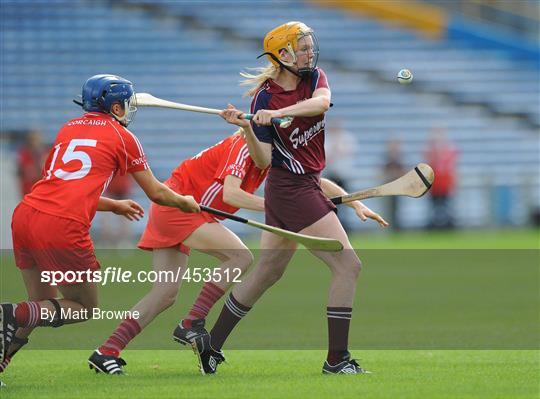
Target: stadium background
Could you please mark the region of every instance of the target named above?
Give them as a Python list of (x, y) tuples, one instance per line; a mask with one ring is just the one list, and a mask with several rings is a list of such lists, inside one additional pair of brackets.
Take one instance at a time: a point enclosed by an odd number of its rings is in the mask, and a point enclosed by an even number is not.
[[(242, 96), (238, 73), (246, 68), (264, 65), (266, 61), (256, 60), (264, 33), (285, 20), (302, 20), (316, 30), (321, 46), (320, 64), (329, 74), (335, 107), (328, 113), (329, 135), (337, 119), (356, 141), (355, 157), (343, 171), (352, 190), (380, 184), (387, 141), (400, 139), (404, 165), (407, 169), (423, 160), (427, 141), (433, 129), (444, 129), (458, 150), (457, 185), (453, 207), (458, 227), (523, 227), (537, 220), (540, 206), (539, 183), (539, 150), (538, 3), (534, 1), (503, 2), (477, 1), (447, 2), (398, 2), (361, 1), (305, 2), (278, 1), (234, 2), (140, 1), (2, 1), (2, 8), (2, 193), (2, 248), (10, 247), (9, 216), (19, 197), (13, 187), (13, 150), (22, 130), (39, 129), (50, 143), (63, 122), (80, 114), (81, 109), (71, 102), (86, 78), (96, 73), (114, 73), (132, 80), (139, 91), (180, 102), (218, 108), (231, 102), (241, 109), (248, 109), (249, 100)], [(154, 173), (163, 180), (178, 163), (234, 131), (215, 116), (149, 108), (140, 109), (131, 128), (143, 143)], [(428, 224), (430, 201), (403, 199), (398, 217), (405, 228), (422, 228)], [(395, 76), (401, 68), (410, 68), (416, 76), (413, 85), (397, 85)], [(374, 224), (353, 222), (352, 229), (377, 229)], [(368, 204), (384, 213), (384, 201), (372, 200)], [(240, 233), (252, 232), (242, 226), (233, 227)], [(140, 233), (145, 222), (138, 222), (135, 229)], [(134, 196), (147, 205), (139, 190)]]
[[(342, 393), (394, 397), (439, 397), (496, 397), (533, 397), (537, 392), (539, 304), (538, 299), (539, 125), (539, 84), (538, 3), (534, 1), (333, 1), (329, 2), (265, 1), (10, 1), (1, 0), (1, 243), (0, 300), (24, 298), (24, 290), (11, 258), (10, 217), (19, 198), (16, 188), (14, 155), (25, 131), (37, 128), (50, 143), (63, 122), (81, 114), (72, 100), (88, 77), (98, 73), (114, 73), (134, 81), (136, 90), (183, 103), (220, 108), (231, 102), (241, 109), (249, 108), (237, 73), (248, 67), (262, 66), (265, 61), (257, 60), (264, 32), (288, 20), (301, 20), (315, 29), (321, 46), (320, 64), (329, 75), (335, 105), (328, 115), (329, 124), (338, 119), (357, 142), (349, 184), (354, 190), (380, 184), (387, 141), (399, 138), (406, 170), (422, 160), (432, 129), (443, 128), (459, 152), (456, 190), (453, 203), (457, 227), (453, 232), (424, 231), (429, 222), (430, 198), (402, 200), (399, 216), (405, 230), (381, 232), (374, 224), (348, 219), (355, 248), (359, 249), (365, 265), (359, 287), (359, 300), (352, 323), (351, 344), (380, 376), (363, 386), (334, 386)], [(330, 385), (315, 379), (322, 355), (308, 351), (325, 347), (324, 294), (329, 276), (323, 267), (313, 267), (314, 259), (301, 250), (284, 279), (261, 302), (229, 344), (233, 349), (277, 349), (261, 355), (256, 352), (234, 353), (220, 380), (209, 382), (207, 391), (195, 377), (193, 360), (187, 351), (159, 351), (151, 355), (128, 351), (129, 371), (138, 377), (136, 392), (133, 379), (96, 386), (81, 366), (91, 350), (117, 322), (94, 321), (57, 330), (41, 331), (32, 338), (32, 349), (67, 347), (81, 352), (22, 352), (6, 375), (13, 397), (40, 396), (68, 396), (73, 388), (88, 396), (135, 395), (176, 394), (178, 373), (193, 396), (253, 397), (255, 391), (268, 396), (330, 396)], [(146, 108), (139, 110), (130, 128), (140, 138), (155, 174), (164, 180), (178, 163), (235, 130), (216, 116)], [(133, 342), (133, 349), (176, 349), (176, 345), (164, 336), (193, 299), (200, 285), (184, 283), (180, 303), (163, 315)], [(145, 220), (134, 224), (133, 236), (120, 252), (99, 252), (103, 264), (148, 269), (150, 256), (132, 248)], [(101, 287), (101, 306), (127, 308), (149, 288), (144, 284)], [(228, 226), (245, 237), (254, 248), (260, 233), (230, 222)], [(415, 76), (412, 86), (400, 86), (394, 77), (401, 68), (410, 68)], [(67, 376), (68, 383), (50, 379), (38, 367), (48, 367), (52, 361), (59, 376)], [(293, 362), (281, 349), (304, 349)], [(385, 213), (384, 200), (365, 201), (376, 210)], [(195, 256), (190, 265), (212, 265), (211, 259)], [(134, 195), (147, 209), (148, 203), (138, 191)], [(261, 220), (261, 215), (242, 211), (242, 215)], [(246, 386), (241, 378), (246, 376), (255, 382)], [(299, 382), (289, 376), (299, 370)], [(252, 365), (264, 363), (264, 372)], [(392, 352), (379, 349), (411, 349)], [(238, 361), (245, 355), (247, 366)], [(28, 374), (35, 383), (26, 384)]]

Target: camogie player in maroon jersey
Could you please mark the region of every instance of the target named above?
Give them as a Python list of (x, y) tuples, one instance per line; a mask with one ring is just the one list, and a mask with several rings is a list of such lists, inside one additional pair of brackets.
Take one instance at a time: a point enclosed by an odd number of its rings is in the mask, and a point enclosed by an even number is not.
[[(311, 251), (328, 265), (332, 274), (326, 311), (328, 323), (329, 345), (328, 355), (323, 367), (323, 373), (336, 374), (365, 372), (351, 356), (348, 350), (348, 335), (354, 296), (361, 264), (336, 214), (336, 208), (328, 197), (346, 195), (345, 190), (330, 181), (319, 177), (325, 165), (324, 139), (325, 115), (331, 104), (331, 94), (324, 70), (316, 67), (319, 51), (314, 31), (301, 22), (290, 22), (276, 28), (267, 34), (264, 40), (264, 53), (271, 63), (256, 75), (242, 74), (246, 79), (243, 83), (252, 86), (247, 94), (253, 97), (251, 111), (255, 115), (252, 123), (242, 119), (242, 112), (230, 105), (222, 114), (227, 122), (243, 127), (251, 157), (259, 168), (271, 165), (265, 188), (265, 215), (267, 224), (309, 235), (339, 239), (346, 249), (338, 253)], [(203, 374), (214, 373), (224, 358), (221, 348), (235, 326), (267, 289), (280, 279), (297, 247), (295, 242), (263, 231), (261, 241), (261, 256), (257, 266), (230, 294), (215, 325), (210, 333), (197, 338), (193, 345), (199, 356), (200, 367)], [(358, 201), (349, 204), (362, 220), (372, 219), (387, 227), (387, 221)], [(271, 118), (294, 117), (292, 124), (286, 128), (271, 125)]]

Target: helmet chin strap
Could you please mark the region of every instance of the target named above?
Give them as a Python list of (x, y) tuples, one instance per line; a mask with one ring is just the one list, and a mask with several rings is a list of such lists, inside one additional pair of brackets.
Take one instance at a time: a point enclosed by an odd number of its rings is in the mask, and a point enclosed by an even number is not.
[(126, 117), (125, 116), (121, 118), (116, 115), (113, 113), (112, 112), (113, 117), (121, 124), (124, 126), (127, 126), (125, 122)]
[(118, 122), (125, 126), (126, 126), (125, 122), (127, 115), (127, 110), (123, 113), (125, 114), (121, 117), (115, 114), (114, 112), (110, 111), (109, 114), (113, 116)]

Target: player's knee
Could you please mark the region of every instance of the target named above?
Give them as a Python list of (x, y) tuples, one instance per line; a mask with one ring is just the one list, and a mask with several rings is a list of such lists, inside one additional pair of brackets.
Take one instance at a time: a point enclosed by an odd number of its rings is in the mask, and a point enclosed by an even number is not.
[(347, 272), (354, 278), (358, 278), (362, 268), (362, 264), (360, 260), (361, 259), (356, 258), (347, 264)]
[(352, 259), (348, 259), (334, 266), (333, 271), (334, 274), (342, 276), (345, 279), (357, 279), (359, 275), (362, 268), (362, 264), (360, 260), (356, 256)]
[(356, 259), (354, 263), (353, 262), (353, 267), (357, 276), (359, 275), (362, 269), (362, 263), (360, 259)]
[(249, 249), (247, 249), (243, 250), (237, 251), (235, 259), (235, 267), (239, 268), (244, 272), (250, 267), (254, 260), (254, 256), (253, 255)]

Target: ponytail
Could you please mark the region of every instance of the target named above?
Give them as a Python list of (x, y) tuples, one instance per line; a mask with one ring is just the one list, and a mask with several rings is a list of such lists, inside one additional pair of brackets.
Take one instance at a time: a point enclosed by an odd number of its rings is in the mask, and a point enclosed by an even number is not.
[(240, 81), (240, 86), (251, 86), (243, 95), (247, 97), (252, 97), (258, 90), (265, 81), (269, 79), (276, 79), (280, 71), (280, 68), (270, 63), (266, 67), (254, 68), (249, 68), (256, 73), (252, 74), (247, 72), (241, 72), (240, 75), (245, 79)]

